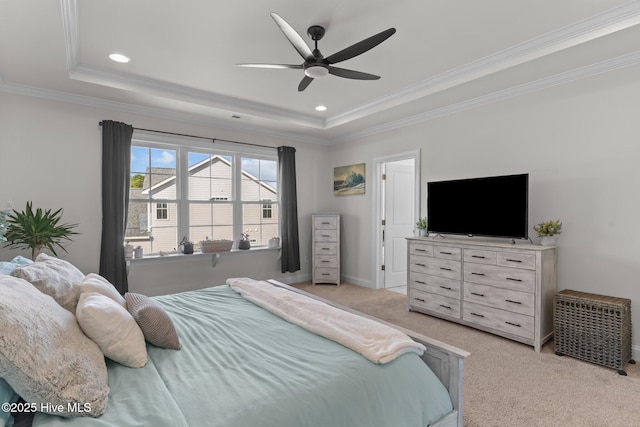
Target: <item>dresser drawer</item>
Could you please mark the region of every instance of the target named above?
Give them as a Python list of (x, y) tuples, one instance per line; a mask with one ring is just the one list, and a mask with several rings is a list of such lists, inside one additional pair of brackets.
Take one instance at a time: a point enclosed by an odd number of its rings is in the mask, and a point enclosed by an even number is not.
[(464, 290), (464, 301), (480, 304), (530, 316), (534, 316), (534, 294), (530, 293), (510, 290), (483, 285), (469, 283), (465, 283)]
[(314, 240), (317, 242), (336, 242), (337, 240), (337, 232), (334, 228), (334, 230), (327, 229), (325, 230), (318, 230), (314, 231)]
[(468, 249), (464, 248), (464, 261), (468, 263), (473, 263), (495, 265), (497, 264), (497, 252), (488, 250), (476, 249)]
[(455, 280), (414, 272), (409, 272), (409, 288), (412, 289), (436, 294), (456, 299), (460, 299), (460, 288), (461, 284), (460, 280)]
[(463, 320), (470, 322), (528, 339), (533, 339), (534, 333), (534, 319), (533, 317), (493, 308), (486, 307), (482, 305), (464, 302), (463, 315)]
[(333, 230), (337, 229), (337, 220), (336, 216), (314, 216), (314, 229), (318, 230), (329, 229), (333, 229)]
[(409, 289), (409, 304), (416, 307), (443, 315), (455, 318), (459, 320), (460, 318), (460, 300), (446, 297), (417, 290)]
[(338, 272), (336, 268), (329, 268), (317, 267), (314, 271), (315, 282), (322, 283), (326, 281), (332, 283), (338, 281)]
[(416, 243), (418, 242), (411, 241), (409, 244), (409, 253), (411, 254), (429, 256), (433, 256), (433, 246), (421, 243)]
[(315, 255), (314, 258), (314, 265), (318, 267), (328, 267), (332, 268), (337, 267), (337, 265), (338, 261), (336, 256), (334, 255)]
[(501, 266), (518, 268), (531, 270), (535, 270), (536, 266), (536, 257), (534, 254), (512, 253), (499, 253), (497, 257), (497, 265)]
[(314, 246), (314, 255), (336, 255), (337, 253), (337, 243), (325, 242), (321, 242), (323, 243), (315, 243)]
[(474, 283), (500, 287), (502, 288), (533, 293), (535, 288), (535, 271), (511, 268), (478, 264), (465, 264), (464, 271), (464, 281)]
[(437, 258), (459, 261), (462, 259), (461, 255), (462, 253), (461, 248), (447, 247), (438, 245), (433, 248), (433, 256)]
[(410, 255), (409, 260), (409, 270), (415, 272), (437, 276), (457, 280), (461, 279), (461, 263), (458, 261), (453, 261), (422, 256)]

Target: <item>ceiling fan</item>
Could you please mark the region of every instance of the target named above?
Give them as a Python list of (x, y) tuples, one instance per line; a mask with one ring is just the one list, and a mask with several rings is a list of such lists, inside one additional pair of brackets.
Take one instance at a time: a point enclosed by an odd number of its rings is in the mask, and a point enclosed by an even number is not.
[(282, 64), (247, 63), (237, 64), (236, 66), (262, 68), (289, 69), (303, 69), (305, 75), (298, 86), (298, 91), (304, 91), (313, 80), (330, 74), (345, 78), (363, 80), (377, 80), (381, 76), (332, 66), (335, 64), (355, 57), (371, 49), (384, 41), (396, 32), (395, 28), (388, 29), (352, 45), (325, 58), (318, 49), (318, 42), (325, 35), (325, 27), (314, 25), (308, 28), (307, 33), (316, 44), (313, 52), (308, 46), (300, 35), (281, 17), (275, 13), (270, 14), (289, 41), (305, 61), (300, 65)]

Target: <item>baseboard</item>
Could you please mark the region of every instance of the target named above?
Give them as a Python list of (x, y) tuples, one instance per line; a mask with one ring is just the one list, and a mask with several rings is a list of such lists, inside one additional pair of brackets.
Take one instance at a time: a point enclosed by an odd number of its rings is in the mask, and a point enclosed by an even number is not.
[(356, 285), (372, 289), (376, 289), (375, 284), (373, 284), (371, 280), (368, 280), (353, 276), (347, 275), (341, 275), (341, 281), (347, 282)]

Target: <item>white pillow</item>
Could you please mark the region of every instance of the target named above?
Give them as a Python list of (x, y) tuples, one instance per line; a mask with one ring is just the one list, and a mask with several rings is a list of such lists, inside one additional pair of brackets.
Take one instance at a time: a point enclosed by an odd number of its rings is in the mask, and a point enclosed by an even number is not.
[[(36, 404), (38, 408), (63, 408), (62, 412), (52, 409), (57, 416), (97, 416), (103, 413), (107, 402), (109, 391), (105, 359), (97, 345), (82, 333), (74, 316), (58, 304), (49, 296), (42, 293), (29, 283), (21, 279), (0, 274), (0, 374), (25, 401)], [(89, 412), (76, 412), (83, 411), (90, 407)]]
[(80, 293), (96, 292), (108, 297), (118, 303), (126, 309), (126, 300), (108, 280), (98, 274), (91, 273), (86, 276), (80, 284)]
[(11, 275), (23, 279), (32, 284), (40, 291), (52, 297), (64, 308), (74, 314), (80, 291), (77, 285), (85, 278), (84, 274), (72, 264), (67, 261), (42, 253), (38, 255), (35, 263), (14, 269)]
[(134, 368), (144, 367), (147, 362), (147, 353), (145, 341), (143, 334), (136, 322), (126, 309), (110, 298), (96, 292), (81, 294), (76, 310), (76, 316), (79, 324), (84, 333), (96, 343), (105, 356), (123, 365)]

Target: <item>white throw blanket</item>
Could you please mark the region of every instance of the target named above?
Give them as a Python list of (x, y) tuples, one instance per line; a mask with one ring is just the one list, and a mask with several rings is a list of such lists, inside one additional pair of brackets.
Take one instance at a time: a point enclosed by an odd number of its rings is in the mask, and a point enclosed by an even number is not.
[(308, 297), (268, 283), (247, 278), (229, 278), (226, 282), (232, 289), (253, 303), (279, 316), (288, 321), (319, 335), (337, 342), (359, 353), (374, 363), (384, 364), (407, 352), (414, 352), (422, 355), (425, 349), (423, 345), (414, 341), (410, 337), (398, 330), (378, 322), (340, 309)]

